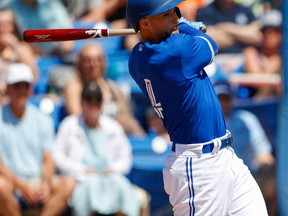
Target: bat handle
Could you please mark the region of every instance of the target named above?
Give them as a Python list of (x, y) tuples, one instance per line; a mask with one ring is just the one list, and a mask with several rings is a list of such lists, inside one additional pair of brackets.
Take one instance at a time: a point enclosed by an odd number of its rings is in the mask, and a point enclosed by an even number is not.
[(135, 29), (108, 29), (108, 36), (125, 36), (138, 34), (133, 30)]

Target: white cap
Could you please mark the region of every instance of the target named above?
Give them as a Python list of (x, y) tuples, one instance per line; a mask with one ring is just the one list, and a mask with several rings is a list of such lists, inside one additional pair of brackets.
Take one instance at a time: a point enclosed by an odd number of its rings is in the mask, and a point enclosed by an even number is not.
[(278, 10), (274, 9), (270, 9), (272, 10), (267, 11), (261, 18), (260, 20), (263, 28), (281, 28), (282, 24), (282, 18), (283, 20), (282, 13)]
[(31, 68), (27, 65), (22, 63), (14, 63), (10, 65), (9, 64), (7, 71), (6, 83), (9, 85), (14, 84), (20, 82), (25, 82), (32, 83), (33, 79), (33, 76)]

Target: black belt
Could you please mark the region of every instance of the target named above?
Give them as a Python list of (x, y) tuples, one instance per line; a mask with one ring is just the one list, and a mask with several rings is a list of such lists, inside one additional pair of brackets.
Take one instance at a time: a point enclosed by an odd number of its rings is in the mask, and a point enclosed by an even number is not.
[[(224, 148), (225, 147), (231, 146), (233, 143), (234, 142), (233, 137), (232, 135), (229, 135), (229, 137), (222, 139), (221, 140), (221, 145), (220, 149)], [(204, 155), (206, 153), (210, 153), (212, 152), (214, 147), (214, 143), (211, 141), (210, 143), (203, 145), (202, 151)], [(172, 145), (172, 151), (176, 152), (175, 151), (176, 144), (174, 142)], [(183, 144), (177, 144), (180, 145), (185, 145)]]

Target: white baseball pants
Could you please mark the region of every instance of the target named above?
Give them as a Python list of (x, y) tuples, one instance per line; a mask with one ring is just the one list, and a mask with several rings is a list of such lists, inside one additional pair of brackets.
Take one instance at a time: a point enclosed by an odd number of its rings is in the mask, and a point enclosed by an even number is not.
[(242, 160), (238, 158), (231, 147), (226, 147), (215, 153), (202, 153), (202, 145), (191, 145), (177, 144), (175, 150), (167, 159), (163, 170), (164, 186), (166, 192), (169, 196), (169, 200), (173, 207), (174, 216), (253, 216), (264, 216), (268, 215), (263, 197), (257, 184), (247, 167)]

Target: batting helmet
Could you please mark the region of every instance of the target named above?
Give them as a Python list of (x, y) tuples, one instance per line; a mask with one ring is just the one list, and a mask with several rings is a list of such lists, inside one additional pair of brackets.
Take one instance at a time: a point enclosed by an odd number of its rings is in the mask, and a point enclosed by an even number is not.
[[(172, 9), (176, 7), (177, 9), (177, 5), (183, 1), (184, 0), (128, 0), (127, 6), (126, 8), (126, 12), (128, 20), (136, 32), (139, 30), (138, 23), (139, 20), (146, 17), (155, 15), (163, 13)], [(177, 14), (180, 19), (181, 15), (180, 11), (178, 8), (177, 13)]]

